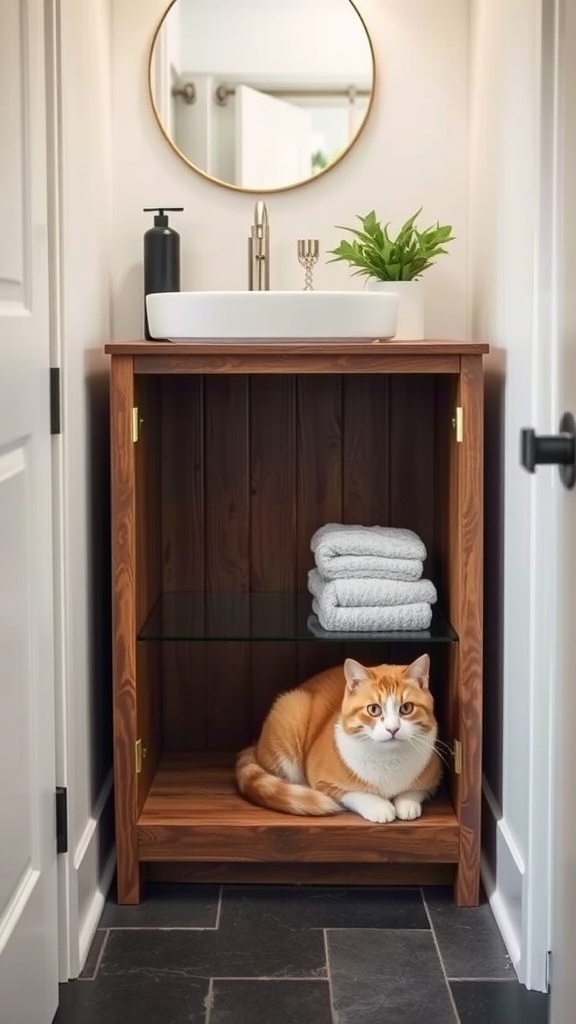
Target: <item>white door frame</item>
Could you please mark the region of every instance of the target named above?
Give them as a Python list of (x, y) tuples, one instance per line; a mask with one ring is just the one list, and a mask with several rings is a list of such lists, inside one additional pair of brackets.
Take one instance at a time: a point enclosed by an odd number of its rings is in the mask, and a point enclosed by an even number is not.
[[(544, 467), (533, 478), (533, 510), (531, 536), (531, 628), (529, 637), (531, 674), (529, 685), (530, 700), (529, 819), (526, 884), (523, 896), (522, 979), (528, 988), (546, 992), (549, 982), (549, 953), (551, 945), (551, 834), (553, 826), (551, 797), (553, 768), (552, 734), (553, 724), (553, 699), (557, 685), (556, 647), (555, 642), (557, 585), (557, 505), (560, 486), (556, 469)], [(536, 282), (534, 318), (537, 332), (533, 366), (533, 417), (530, 426), (544, 434), (556, 432), (559, 416), (557, 393), (558, 324), (555, 285), (557, 278), (557, 165), (557, 20), (556, 3), (542, 2), (541, 51), (539, 204), (537, 237), (535, 246)]]
[[(60, 242), (61, 222), (60, 199), (61, 149), (60, 100), (61, 78), (60, 51), (59, 0), (47, 0), (45, 5), (46, 96), (48, 187), (49, 291), (50, 295), (50, 350), (51, 366), (60, 368), (61, 378), (64, 371), (61, 341), (61, 305)], [(68, 698), (66, 682), (66, 628), (64, 547), (65, 513), (63, 465), (63, 439), (61, 434), (52, 437), (53, 529), (55, 678), (56, 742), (56, 784), (69, 790), (68, 745)], [(72, 937), (78, 933), (78, 915), (71, 875), (71, 854), (69, 849), (58, 857), (59, 982), (66, 982), (78, 972)]]
[[(112, 767), (104, 779), (92, 778), (97, 743), (101, 741), (88, 717), (90, 696), (108, 681), (91, 662), (91, 645), (99, 643), (91, 607), (105, 594), (101, 579), (93, 575), (87, 548), (102, 538), (90, 535), (88, 511), (98, 492), (95, 478), (102, 484), (104, 433), (96, 446), (90, 444), (96, 431), (106, 431), (106, 392), (108, 364), (102, 348), (110, 333), (109, 314), (105, 296), (108, 283), (103, 265), (109, 254), (108, 224), (111, 183), (108, 176), (109, 140), (101, 125), (108, 116), (110, 48), (109, 0), (45, 0), (46, 34), (51, 330), (51, 362), (61, 370), (62, 435), (53, 438), (54, 582), (56, 661), (56, 703), (57, 781), (68, 792), (69, 850), (59, 856), (59, 958), (61, 982), (77, 977), (84, 964), (115, 871), (114, 850), (110, 836)], [(78, 131), (82, 131), (82, 114), (87, 124), (100, 119), (80, 152), (76, 144)], [(84, 213), (87, 193), (99, 203), (99, 230), (95, 230), (94, 210)], [(84, 268), (77, 265), (77, 254), (84, 243)], [(84, 741), (79, 750), (79, 728)], [(105, 854), (100, 837), (105, 836)]]

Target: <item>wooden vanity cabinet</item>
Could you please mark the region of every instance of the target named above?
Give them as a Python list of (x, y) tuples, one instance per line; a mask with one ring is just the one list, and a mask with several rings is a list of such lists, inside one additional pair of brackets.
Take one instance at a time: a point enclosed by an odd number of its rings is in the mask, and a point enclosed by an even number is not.
[[(232, 342), (179, 344), (140, 342), (110, 344), (114, 657), (114, 756), (119, 903), (139, 903), (141, 879), (223, 880), (413, 884), (453, 880), (457, 905), (472, 906), (478, 902), (481, 775), (483, 461), (483, 345), (442, 341), (379, 343), (355, 340), (253, 343)], [(417, 821), (376, 825), (349, 813), (323, 819), (287, 816), (249, 805), (234, 790), (233, 765), (236, 752), (254, 738), (275, 695), (350, 654), (367, 663), (406, 663), (426, 650), (431, 654), (433, 688), (443, 741), (449, 745), (443, 788)], [(409, 527), (419, 532), (429, 550), (425, 573), (437, 585), (439, 600), (429, 632), (361, 637), (338, 634), (317, 638), (309, 629), (306, 576), (313, 563), (309, 545), (313, 530), (329, 521)]]

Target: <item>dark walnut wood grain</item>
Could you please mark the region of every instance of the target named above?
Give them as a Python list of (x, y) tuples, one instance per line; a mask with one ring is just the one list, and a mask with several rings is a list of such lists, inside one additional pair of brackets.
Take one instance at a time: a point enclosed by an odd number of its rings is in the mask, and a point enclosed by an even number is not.
[(373, 862), (403, 861), (452, 863), (458, 860), (459, 828), (453, 809), (446, 799), (439, 798), (426, 807), (421, 819), (415, 822), (395, 822), (389, 825), (376, 825), (349, 813), (316, 819), (281, 814), (248, 804), (237, 792), (230, 760), (209, 755), (179, 757), (175, 755), (166, 757), (161, 763), (138, 823), (139, 856), (142, 861), (241, 861)]
[[(296, 501), (297, 437), (296, 378), (290, 375), (282, 377), (250, 377), (249, 413), (250, 429), (248, 474), (250, 482), (250, 590), (257, 593), (295, 591), (297, 587), (297, 547), (298, 529)], [(250, 740), (257, 736), (274, 699), (280, 691), (293, 688), (297, 680), (296, 655), (298, 646), (293, 643), (259, 642), (250, 644), (249, 680), (245, 690), (250, 700)]]
[[(249, 382), (247, 376), (208, 378), (205, 383), (205, 428), (206, 432), (204, 477), (206, 491), (205, 524), (206, 591), (211, 592), (247, 593), (250, 589), (250, 508), (248, 466), (249, 438)], [(212, 645), (205, 659), (204, 684), (207, 690), (206, 709), (206, 727), (211, 749), (236, 749), (246, 743), (250, 730), (250, 644), (246, 642), (224, 642)], [(249, 631), (248, 610), (239, 624), (239, 629)]]
[(267, 350), (259, 354), (252, 351), (243, 354), (235, 350), (220, 355), (211, 350), (204, 354), (187, 352), (180, 355), (136, 356), (134, 362), (136, 375), (183, 374), (226, 375), (251, 374), (279, 375), (292, 374), (321, 375), (333, 373), (350, 374), (381, 374), (402, 373), (407, 374), (436, 373), (459, 374), (460, 356), (441, 354), (429, 356), (423, 353), (412, 355), (393, 355), (380, 349), (355, 354), (333, 353), (322, 351), (315, 353), (310, 350), (300, 348), (286, 353)]
[[(197, 376), (150, 377), (161, 389), (161, 441), (162, 465), (158, 491), (162, 496), (162, 513), (161, 534), (163, 561), (163, 591), (203, 591), (205, 587), (205, 479), (204, 378)], [(204, 643), (163, 642), (162, 726), (164, 750), (204, 749), (208, 741), (206, 730), (207, 707), (205, 686), (197, 686), (195, 681), (204, 679), (206, 651)]]
[(463, 409), (463, 441), (459, 448), (458, 488), (459, 532), (459, 570), (458, 607), (454, 608), (460, 640), (458, 647), (459, 661), (457, 680), (457, 726), (462, 746), (462, 773), (458, 781), (457, 810), (460, 823), (460, 853), (456, 884), (456, 900), (459, 906), (476, 906), (479, 898), (479, 877), (482, 756), (482, 708), (483, 528), (483, 371), (481, 358), (471, 356), (462, 360), (462, 370), (459, 381), (459, 403)]
[(118, 866), (118, 898), (121, 903), (139, 903), (139, 868), (136, 831), (137, 791), (135, 768), (135, 742), (137, 737), (136, 664), (136, 598), (135, 480), (134, 447), (132, 440), (132, 410), (134, 402), (133, 379), (133, 362), (131, 356), (120, 356), (112, 361), (110, 410), (112, 446), (111, 453), (111, 490), (113, 602), (114, 752), (116, 835)]
[[(145, 621), (150, 610), (162, 592), (162, 492), (159, 486), (161, 459), (161, 433), (159, 427), (161, 420), (160, 389), (153, 377), (139, 377), (134, 382), (134, 403), (138, 410), (138, 442), (133, 444), (135, 483), (135, 542), (136, 626), (138, 631)], [(137, 650), (137, 738), (141, 739), (143, 752), (142, 769), (137, 779), (137, 810), (139, 814), (157, 768), (160, 750), (161, 714), (160, 694), (162, 678), (162, 644), (139, 644)]]

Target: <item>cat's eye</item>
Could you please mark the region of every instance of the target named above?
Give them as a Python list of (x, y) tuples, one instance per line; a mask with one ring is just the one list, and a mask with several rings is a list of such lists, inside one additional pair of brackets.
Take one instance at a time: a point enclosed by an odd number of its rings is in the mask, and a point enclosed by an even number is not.
[(410, 702), (405, 702), (400, 706), (399, 710), (400, 714), (406, 716), (411, 714), (414, 709), (414, 704)]
[(369, 714), (373, 717), (379, 717), (382, 713), (382, 709), (380, 705), (375, 703), (367, 705), (367, 710)]

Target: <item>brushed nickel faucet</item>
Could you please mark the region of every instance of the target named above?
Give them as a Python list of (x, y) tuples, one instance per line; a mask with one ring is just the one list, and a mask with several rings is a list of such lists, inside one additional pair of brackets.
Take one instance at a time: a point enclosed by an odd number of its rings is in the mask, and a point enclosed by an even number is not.
[(249, 278), (249, 290), (266, 291), (270, 288), (269, 279), (270, 263), (269, 240), (269, 224), (267, 208), (265, 202), (259, 201), (255, 204), (254, 213), (254, 222), (251, 228), (251, 234), (248, 240), (249, 262), (248, 270)]

